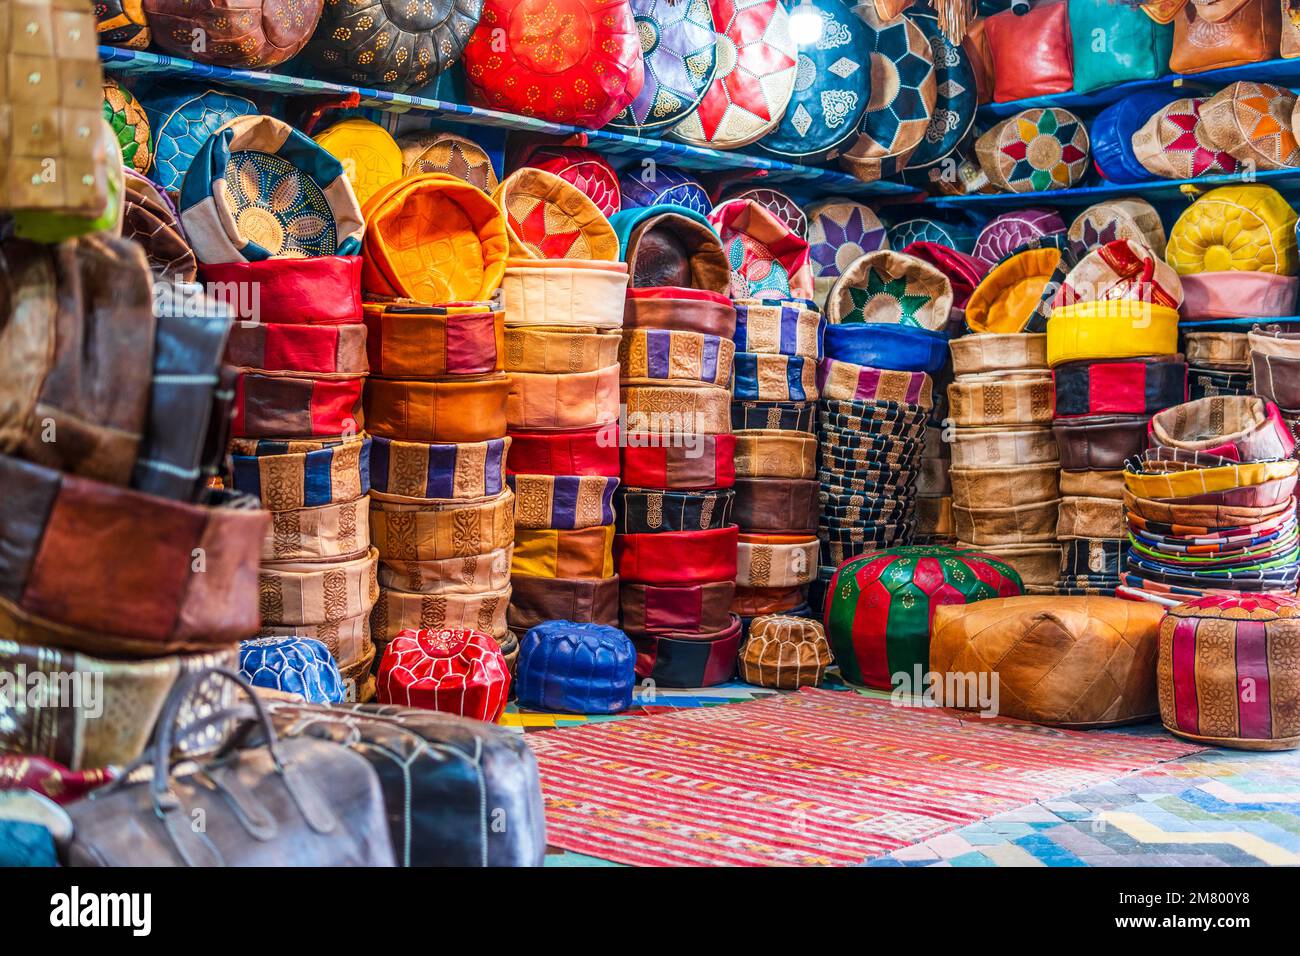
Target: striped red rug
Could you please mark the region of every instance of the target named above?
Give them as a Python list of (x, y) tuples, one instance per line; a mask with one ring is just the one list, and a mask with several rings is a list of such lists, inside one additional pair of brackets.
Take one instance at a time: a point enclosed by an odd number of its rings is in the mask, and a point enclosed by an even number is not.
[(1171, 737), (1059, 730), (1016, 722), (957, 716), (939, 709), (902, 707), (848, 692), (809, 690), (757, 701), (527, 735), (541, 766), (550, 845), (616, 862), (638, 865), (852, 865), (988, 816), (1099, 783), (1129, 772), (1204, 749)]

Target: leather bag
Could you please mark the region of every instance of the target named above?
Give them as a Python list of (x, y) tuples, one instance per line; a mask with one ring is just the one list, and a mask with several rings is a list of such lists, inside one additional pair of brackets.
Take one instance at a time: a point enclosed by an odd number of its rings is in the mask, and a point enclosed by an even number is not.
[(1278, 57), (1280, 48), (1281, 16), (1278, 0), (1241, 0), (1241, 2), (1208, 4), (1187, 2), (1174, 18), (1174, 44), (1169, 65), (1173, 73), (1196, 73), (1268, 60)]
[(1073, 83), (1071, 27), (1066, 2), (1050, 2), (1037, 5), (1024, 15), (1008, 10), (984, 20), (984, 36), (992, 56), (994, 75), (994, 102), (1004, 102), (1071, 91)]
[(1157, 23), (1138, 7), (1106, 0), (1069, 0), (1068, 12), (1073, 51), (1074, 91), (1082, 93), (1128, 81), (1154, 79), (1166, 74), (1173, 43), (1174, 28), (1170, 25)]
[[(174, 687), (155, 728), (150, 750), (113, 783), (69, 808), (75, 832), (63, 855), (70, 866), (395, 866), (396, 862), (377, 775), (365, 758), (349, 749), (311, 738), (279, 739), (265, 706), (250, 686), (230, 670), (199, 672)], [(244, 710), (220, 712), (206, 719), (210, 723), (238, 716), (244, 718), (213, 758), (201, 762), (193, 772), (178, 776), (171, 756), (174, 739), (189, 728), (178, 727), (179, 711), (198, 680), (215, 673), (238, 685), (252, 702), (255, 721)], [(140, 780), (131, 772), (152, 763), (152, 779)], [(248, 733), (260, 724), (262, 740), (251, 742)], [(205, 827), (192, 826), (201, 813)]]

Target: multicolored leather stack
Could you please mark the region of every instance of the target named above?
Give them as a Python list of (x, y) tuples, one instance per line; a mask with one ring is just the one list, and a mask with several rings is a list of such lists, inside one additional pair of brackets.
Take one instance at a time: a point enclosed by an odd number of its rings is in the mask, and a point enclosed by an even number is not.
[(507, 620), (517, 638), (547, 619), (617, 625), (618, 586), (613, 557), (615, 491), (619, 484), (619, 331), (628, 270), (618, 259), (618, 241), (607, 219), (586, 194), (558, 174), (525, 167), (506, 178), (493, 194), (506, 217), (511, 252), (504, 277), (505, 365), (511, 379), (506, 415), (511, 444), (508, 478), (516, 494), (515, 542), (511, 570), (513, 597)]
[(1048, 283), (1061, 258), (1060, 250), (1044, 241), (1006, 256), (992, 268), (971, 294), (964, 313), (969, 334), (951, 341), (954, 379), (948, 390), (951, 420), (953, 512), (958, 547), (975, 548), (1015, 567), (1028, 593), (1052, 593), (1059, 573), (1060, 548), (1056, 541), (1059, 500), (1057, 444), (1052, 435), (1053, 393), (1046, 355), (1046, 335), (1033, 330)]
[(1124, 461), (1144, 448), (1146, 428), (1153, 414), (1186, 401), (1188, 369), (1182, 355), (1177, 353), (1176, 327), (1184, 293), (1178, 275), (1140, 238), (1120, 238), (1094, 246), (1067, 275), (1054, 297), (1048, 328), (1048, 361), (1052, 367), (1055, 396), (1055, 429), (1062, 458), (1060, 514), (1056, 533), (1062, 547), (1059, 587), (1062, 593), (1113, 596), (1128, 557), (1123, 515)]
[(1276, 404), (1255, 396), (1217, 396), (1182, 404), (1161, 411), (1150, 420), (1147, 450), (1124, 470), (1124, 509), (1130, 546), (1120, 590), (1122, 596), (1172, 605), (1208, 594), (1278, 592), (1293, 594), (1300, 576), (1300, 545), (1296, 524), (1297, 445)]
[(619, 355), (624, 422), (620, 437), (623, 486), (618, 495), (616, 554), (623, 628), (637, 649), (636, 677), (666, 686), (707, 687), (733, 678), (741, 639), (741, 622), (732, 612), (737, 573), (737, 529), (732, 516), (737, 450), (730, 414), (736, 311), (727, 295), (731, 272), (718, 237), (701, 214), (678, 206), (658, 205), (615, 214), (613, 222), (630, 275)]
[[(374, 655), (368, 619), (377, 592), (376, 565), (366, 523), (369, 438), (362, 429), (361, 396), (368, 365), (361, 313), (360, 208), (340, 164), (306, 137), (273, 117), (250, 115), (229, 120), (199, 147), (186, 171), (180, 190), (180, 217), (198, 260), (199, 278), (235, 308), (237, 320), (226, 349), (226, 361), (237, 369), (228, 486), (256, 497), (272, 515), (272, 528), (263, 545), (259, 592), (263, 637), (297, 635), (319, 639), (335, 658), (351, 700), (374, 696), (369, 673)], [(294, 191), (296, 203), (267, 203), (265, 197)], [(234, 187), (224, 179), (232, 165), (239, 173)]]
[(939, 269), (916, 257), (884, 250), (865, 254), (844, 268), (827, 295), (823, 355), (818, 372), (820, 445), (818, 449), (820, 578), (827, 579), (834, 569), (861, 553), (910, 542), (915, 526), (914, 506), (927, 424), (933, 405), (933, 374), (946, 365), (947, 328), (952, 299), (951, 283)]
[(817, 395), (814, 370), (821, 355), (822, 315), (813, 302), (802, 300), (772, 302), (750, 299), (736, 301), (736, 366), (733, 385), (732, 420), (736, 438), (736, 522), (740, 532), (734, 610), (746, 625), (755, 616), (773, 614), (799, 616), (812, 613), (806, 603), (808, 584), (816, 577), (819, 551), (817, 528), (820, 508), (816, 478), (817, 439), (812, 421)]
[(504, 316), (489, 303), (501, 285), (508, 245), (504, 215), (482, 190), (453, 175), (420, 172), (381, 187), (366, 204), (367, 233), (363, 254), (364, 309), (371, 376), (366, 388), (366, 417), (375, 441), (370, 455), (370, 526), (379, 560), (379, 593), (370, 622), (385, 674), (385, 649), (402, 634), (472, 634), (473, 652), (463, 650), (465, 641), (411, 641), (397, 671), (421, 672), (431, 682), (459, 660), (476, 662), (499, 651), (507, 660), (518, 650), (506, 624), (515, 499), (506, 482), (508, 375), (503, 372)]

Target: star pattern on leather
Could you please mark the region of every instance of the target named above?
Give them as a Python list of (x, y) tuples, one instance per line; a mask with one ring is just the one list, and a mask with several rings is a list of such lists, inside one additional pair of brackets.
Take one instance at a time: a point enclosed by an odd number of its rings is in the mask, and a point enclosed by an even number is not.
[(1193, 101), (1191, 112), (1169, 112), (1163, 119), (1180, 133), (1164, 147), (1167, 152), (1189, 152), (1193, 177), (1201, 176), (1207, 172), (1233, 172), (1236, 167), (1236, 160), (1228, 154), (1207, 147), (1197, 135), (1197, 129), (1200, 123), (1199, 106)]
[[(1086, 155), (1073, 141), (1079, 130), (1079, 121), (1059, 123), (1055, 112), (1045, 108), (1035, 123), (1023, 118), (1017, 119), (1018, 139), (1004, 146), (1002, 152), (1015, 162), (1007, 178), (1009, 182), (1029, 181), (1034, 192), (1050, 189), (1054, 183), (1065, 185), (1070, 182), (1069, 167), (1085, 159)], [(1037, 168), (1029, 157), (1030, 144), (1041, 135), (1055, 138), (1061, 145), (1060, 159), (1050, 168)]]
[(845, 323), (864, 323), (868, 321), (866, 310), (869, 303), (878, 298), (890, 298), (896, 302), (899, 310), (899, 324), (914, 327), (921, 327), (916, 314), (931, 302), (930, 295), (907, 293), (907, 277), (886, 278), (874, 270), (868, 276), (866, 288), (850, 287), (849, 291), (852, 307), (841, 321)]
[(724, 77), (716, 77), (701, 101), (698, 111), (701, 125), (707, 139), (713, 140), (731, 106), (736, 105), (764, 121), (771, 121), (771, 110), (763, 84), (763, 77), (795, 67), (795, 60), (765, 39), (766, 30), (777, 12), (780, 0), (766, 0), (742, 10), (737, 9), (738, 0), (720, 0), (714, 5), (715, 21), (727, 24), (725, 31), (736, 45), (736, 61), (734, 69)]
[(516, 235), (538, 250), (543, 258), (552, 259), (568, 258), (581, 233), (577, 230), (558, 232), (549, 232), (546, 220), (546, 204), (539, 201), (521, 222), (510, 216), (510, 224)]

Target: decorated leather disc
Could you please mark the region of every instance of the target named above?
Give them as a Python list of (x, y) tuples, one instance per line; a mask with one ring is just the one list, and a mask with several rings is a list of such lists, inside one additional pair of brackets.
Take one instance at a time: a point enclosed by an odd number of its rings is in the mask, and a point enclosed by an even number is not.
[(972, 130), (977, 110), (977, 95), (975, 73), (969, 57), (962, 45), (953, 43), (943, 34), (937, 17), (929, 13), (908, 11), (907, 17), (922, 31), (929, 43), (935, 70), (936, 104), (922, 139), (907, 163), (907, 169), (925, 168), (939, 162), (951, 154)]
[(525, 166), (507, 177), (492, 194), (493, 200), (505, 210), (510, 241), (510, 255), (523, 258), (601, 260), (616, 261), (619, 257), (619, 242), (608, 220), (588, 197), (572, 184), (549, 172)]
[(973, 257), (991, 265), (996, 264), (1026, 243), (1043, 237), (1065, 232), (1065, 223), (1055, 210), (1030, 208), (1001, 214), (986, 224), (977, 238), (972, 253)]
[(664, 205), (676, 205), (707, 215), (713, 207), (706, 190), (696, 179), (679, 169), (655, 164), (644, 166), (633, 166), (624, 171), (620, 177), (620, 187), (623, 209)]
[(480, 146), (467, 138), (443, 131), (429, 131), (405, 134), (397, 140), (402, 152), (404, 176), (422, 173), (444, 173), (455, 176), (487, 192), (494, 190), (499, 182), (490, 158)]
[(711, 0), (710, 5), (719, 34), (716, 74), (696, 109), (673, 130), (675, 136), (693, 145), (730, 150), (751, 144), (776, 127), (790, 102), (796, 79), (797, 53), (790, 31), (789, 13), (779, 0)]
[(824, 306), (826, 295), (833, 283), (849, 265), (867, 253), (889, 248), (885, 229), (873, 211), (863, 204), (847, 199), (832, 199), (808, 209), (808, 240), (810, 247), (810, 261), (817, 293), (815, 299)]
[(609, 123), (609, 127), (639, 134), (665, 128), (683, 119), (698, 105), (714, 75), (717, 59), (717, 36), (708, 0), (630, 0), (645, 64), (645, 80), (641, 91), (631, 103)]
[(931, 121), (937, 100), (935, 69), (929, 42), (920, 28), (905, 15), (888, 22), (881, 20), (873, 3), (859, 3), (853, 10), (868, 27), (867, 50), (871, 57), (870, 99), (859, 129), (858, 139), (841, 158), (841, 163), (857, 177), (869, 181), (901, 171), (922, 141)]
[(366, 119), (353, 118), (337, 123), (314, 137), (314, 141), (341, 162), (360, 204), (364, 205), (369, 198), (382, 187), (402, 176), (402, 152), (386, 129)]
[(817, 18), (811, 24), (800, 21), (794, 35), (799, 39), (804, 28), (816, 36), (798, 45), (798, 62), (793, 96), (779, 125), (759, 142), (760, 148), (780, 156), (806, 161), (829, 158), (856, 138), (858, 125), (868, 104), (871, 73), (868, 62), (861, 52), (867, 45), (867, 28), (846, 3), (839, 0), (819, 0), (814, 13), (801, 12), (796, 6), (792, 16)]
[(167, 92), (146, 96), (142, 100), (149, 116), (155, 142), (154, 179), (165, 190), (178, 193), (186, 173), (199, 149), (218, 128), (237, 117), (259, 114), (256, 105), (243, 96), (201, 87), (174, 90), (169, 83)]
[(553, 173), (573, 185), (589, 198), (604, 215), (609, 216), (619, 211), (621, 207), (621, 195), (617, 175), (608, 161), (601, 155), (591, 150), (569, 147), (548, 147), (533, 151), (528, 157), (526, 165)]
[(479, 25), (465, 49), (464, 62), (470, 100), (474, 105), (593, 129), (603, 127), (633, 101), (644, 86), (644, 62), (636, 23), (627, 0), (486, 0)]
[(145, 110), (132, 94), (115, 80), (109, 78), (103, 84), (103, 116), (113, 129), (119, 142), (124, 163), (141, 174), (148, 169), (152, 162), (151, 129)]
[(1205, 100), (1198, 98), (1185, 98), (1169, 103), (1153, 115), (1131, 136), (1133, 154), (1146, 170), (1159, 176), (1178, 179), (1194, 178), (1210, 174), (1235, 172), (1237, 160), (1212, 140), (1202, 110)]
[(980, 137), (976, 147), (981, 166), (994, 184), (1009, 192), (1034, 192), (1067, 188), (1079, 182), (1086, 171), (1089, 149), (1088, 135), (1084, 124), (1070, 111), (1054, 107), (1043, 109), (1029, 109), (1005, 120)]
[(725, 197), (724, 202), (739, 199), (751, 200), (764, 208), (787, 226), (790, 230), (801, 238), (807, 238), (808, 220), (806, 214), (788, 195), (778, 190), (767, 187), (755, 187), (734, 192)]
[(349, 82), (399, 91), (419, 88), (430, 82), (459, 58), (483, 11), (482, 0), (325, 0), (319, 24), (303, 55), (333, 77)]

